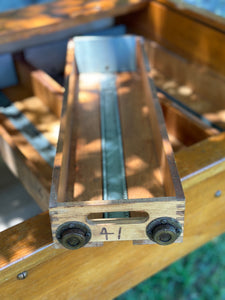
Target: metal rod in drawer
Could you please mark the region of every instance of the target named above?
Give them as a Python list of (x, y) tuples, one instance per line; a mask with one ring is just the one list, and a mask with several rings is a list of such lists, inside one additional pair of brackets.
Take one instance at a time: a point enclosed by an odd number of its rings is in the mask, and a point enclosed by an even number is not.
[[(125, 172), (121, 128), (118, 104), (116, 86), (116, 76), (113, 74), (105, 74), (101, 80), (100, 100), (101, 120), (101, 131), (102, 153), (102, 162), (103, 184), (103, 200), (112, 200), (127, 199), (127, 192)], [(111, 212), (103, 214), (107, 218), (122, 218), (129, 217), (129, 212), (117, 212), (109, 213)]]

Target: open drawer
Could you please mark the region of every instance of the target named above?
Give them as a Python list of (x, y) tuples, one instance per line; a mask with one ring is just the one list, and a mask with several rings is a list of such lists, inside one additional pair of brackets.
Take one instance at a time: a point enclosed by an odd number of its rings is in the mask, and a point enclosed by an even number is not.
[[(149, 276), (176, 259), (184, 255), (224, 231), (224, 209), (223, 200), (224, 186), (225, 171), (224, 159), (225, 135), (200, 119), (166, 97), (166, 92), (159, 95), (165, 118), (170, 140), (173, 146), (178, 169), (187, 201), (185, 221), (184, 243), (169, 246), (166, 252), (166, 259), (161, 259), (159, 264), (159, 258), (165, 258), (165, 248), (161, 250), (155, 245), (137, 247), (126, 241), (122, 242), (105, 243), (103, 247), (81, 249), (73, 253), (63, 249), (53, 249), (48, 211), (0, 233), (1, 247), (1, 281), (0, 291), (3, 296), (22, 295), (29, 297), (53, 296), (55, 294), (66, 297), (84, 298), (88, 290), (92, 290), (95, 295), (114, 297)], [(23, 133), (23, 128), (16, 128), (16, 123), (12, 119), (15, 115), (8, 116), (1, 112), (0, 142), (1, 154), (13, 173), (18, 176), (28, 191), (45, 212), (48, 208), (48, 204), (51, 182), (53, 158), (48, 160), (46, 155), (54, 151), (58, 135), (60, 113), (64, 88), (43, 71), (34, 69), (25, 61), (21, 55), (14, 55), (20, 82), (17, 86), (8, 88), (1, 91), (21, 115), (25, 116), (28, 127), (32, 124), (31, 129)], [(168, 79), (172, 75), (167, 73), (169, 68), (160, 68), (160, 62), (170, 53), (158, 44), (154, 44), (160, 56), (150, 54), (152, 67)], [(32, 141), (28, 142), (28, 135), (41, 138), (46, 147), (39, 149)], [(25, 281), (17, 281), (16, 276), (25, 270), (29, 273)], [(120, 279), (121, 285), (117, 285), (117, 289), (110, 288), (109, 282), (116, 282), (115, 276)], [(37, 292), (32, 286), (33, 281), (46, 289)], [(213, 103), (209, 93), (204, 95), (204, 102)], [(177, 70), (181, 64), (178, 58), (178, 64), (173, 64), (173, 70)], [(74, 289), (73, 283), (75, 278), (81, 278)], [(202, 77), (198, 67), (192, 72)], [(42, 277), (48, 269), (48, 278)], [(195, 89), (196, 94), (200, 95), (199, 89)], [(185, 69), (189, 65), (184, 63)], [(207, 224), (207, 231), (203, 230)], [(96, 275), (96, 268), (100, 271)], [(100, 284), (103, 288), (99, 290)], [(163, 90), (163, 85), (159, 87)]]
[[(43, 210), (47, 209), (55, 147), (57, 142), (59, 130), (59, 119), (61, 112), (62, 101), (64, 88), (46, 73), (40, 70), (37, 70), (26, 62), (21, 54), (14, 56), (16, 68), (20, 81), (18, 85), (1, 90), (1, 99), (3, 106), (1, 110), (2, 140), (2, 152), (3, 157), (13, 173), (18, 176), (24, 185)], [(163, 93), (158, 94), (163, 111), (170, 140), (175, 153), (177, 152), (218, 133), (217, 129), (211, 127), (203, 122), (198, 118), (168, 99)], [(3, 146), (7, 143), (11, 147), (11, 155), (9, 155), (8, 149)], [(36, 176), (41, 172), (42, 176)], [(31, 176), (27, 175), (31, 171)]]

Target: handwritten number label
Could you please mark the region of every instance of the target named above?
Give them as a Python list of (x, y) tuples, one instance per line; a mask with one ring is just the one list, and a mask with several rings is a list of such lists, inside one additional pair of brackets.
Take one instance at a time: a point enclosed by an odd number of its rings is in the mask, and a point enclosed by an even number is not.
[(122, 228), (120, 226), (118, 234), (118, 240), (120, 240)]
[(100, 233), (101, 234), (105, 234), (105, 237), (107, 241), (108, 239), (108, 235), (113, 234), (115, 233), (110, 233), (106, 231), (108, 230), (104, 227), (103, 227)]
[[(109, 235), (113, 235), (115, 233), (113, 232), (108, 232), (106, 228), (104, 226), (101, 230), (100, 234), (103, 235), (105, 235), (105, 239), (108, 240)], [(119, 241), (121, 237), (121, 233), (122, 229), (120, 226), (118, 233), (118, 239)]]

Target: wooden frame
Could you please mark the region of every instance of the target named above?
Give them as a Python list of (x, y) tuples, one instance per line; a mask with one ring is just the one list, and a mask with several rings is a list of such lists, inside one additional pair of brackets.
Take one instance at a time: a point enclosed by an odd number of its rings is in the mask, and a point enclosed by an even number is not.
[(224, 34), (225, 30), (224, 21), (222, 22), (219, 17), (215, 20), (189, 10), (183, 10), (178, 8), (169, 1), (160, 1), (154, 0), (149, 3), (148, 7), (138, 14), (128, 16), (122, 19), (122, 22), (127, 24), (131, 32), (142, 35), (149, 39), (157, 41), (158, 43), (177, 54), (194, 62), (198, 62), (211, 68), (221, 74), (225, 75), (224, 50)]
[[(175, 156), (186, 198), (184, 243), (169, 246), (165, 255), (165, 248), (155, 245), (144, 245), (140, 247), (133, 246), (130, 242), (118, 242), (107, 243), (101, 248), (84, 248), (73, 252), (61, 249), (57, 250), (52, 248), (52, 242), (49, 217), (47, 212), (24, 222), (0, 233), (0, 257), (1, 275), (0, 294), (3, 299), (13, 298), (34, 299), (59, 297), (64, 298), (86, 299), (90, 292), (97, 298), (113, 298), (187, 254), (225, 231), (224, 181), (225, 177), (224, 151), (225, 147), (225, 137), (224, 133), (210, 137), (215, 132), (196, 118), (187, 114), (163, 98), (162, 99), (169, 135), (173, 135), (175, 148), (180, 150)], [(31, 146), (27, 144), (21, 134), (1, 114), (0, 141), (0, 148), (6, 162), (16, 176), (20, 176), (23, 183), (36, 200), (46, 210), (48, 206), (48, 202), (51, 179), (51, 169)], [(212, 66), (213, 72), (217, 70), (215, 81), (220, 87), (224, 79), (223, 74), (223, 57), (214, 58), (217, 62), (218, 69), (205, 60), (198, 59), (204, 64)], [(49, 85), (45, 82), (45, 93), (38, 92), (39, 97), (36, 102), (37, 106), (43, 100), (53, 110), (52, 101), (49, 105), (47, 94), (54, 90), (60, 102), (60, 93), (51, 84), (49, 79)], [(221, 35), (221, 46), (224, 40), (224, 33), (217, 27), (212, 28), (211, 21), (206, 18), (203, 24), (204, 30), (211, 32), (213, 39)], [(135, 18), (140, 18), (140, 22), (136, 25), (140, 33), (148, 35), (150, 31), (148, 27), (150, 20), (141, 18), (145, 12), (135, 14)], [(182, 51), (171, 41), (166, 44), (173, 52), (182, 54), (193, 62), (196, 57), (195, 52), (190, 50)], [(174, 23), (178, 15), (179, 20), (191, 22), (195, 28), (199, 28), (199, 22), (195, 22), (193, 18), (188, 16), (176, 9), (174, 16)], [(48, 113), (45, 118), (47, 132), (52, 128), (54, 113)], [(180, 63), (183, 58), (173, 55), (173, 68), (179, 68)], [(17, 274), (28, 270), (27, 279), (21, 281), (17, 279)], [(127, 24), (131, 31), (135, 29), (128, 20), (119, 20)], [(11, 96), (19, 91), (14, 88), (6, 91)], [(191, 73), (201, 72), (198, 65), (196, 69), (188, 68)], [(196, 36), (197, 30), (191, 30), (190, 35)], [(221, 196), (216, 198), (216, 191), (221, 190)], [(35, 75), (35, 80), (41, 83), (42, 79)], [(200, 135), (192, 135), (191, 132), (196, 132), (196, 127)], [(32, 118), (31, 110), (29, 117), (35, 123), (36, 118)], [(190, 126), (181, 126), (185, 120)], [(214, 97), (219, 103), (220, 97)], [(40, 109), (37, 113), (43, 117)], [(44, 104), (42, 109), (48, 108)], [(170, 117), (174, 111), (174, 118)], [(169, 54), (164, 50), (164, 55)]]
[[(52, 226), (53, 238), (56, 248), (62, 247), (57, 237), (59, 229), (67, 222), (78, 222), (86, 225), (92, 236), (87, 246), (106, 241), (131, 240), (139, 244), (150, 244), (155, 243), (146, 235), (146, 226), (155, 219), (165, 217), (174, 218), (183, 228), (184, 207), (185, 201), (171, 146), (169, 142), (161, 110), (152, 81), (148, 77), (149, 65), (143, 60), (146, 55), (144, 48), (144, 42), (140, 37), (128, 36), (121, 37), (88, 37), (78, 38), (68, 43), (69, 58), (73, 56), (71, 71), (67, 80), (68, 84), (64, 99), (64, 106), (54, 168), (49, 210)], [(96, 148), (96, 142), (93, 147), (91, 141), (101, 141), (100, 122), (99, 110), (102, 105), (100, 98), (103, 92), (101, 89), (102, 81), (111, 83), (106, 89), (111, 91), (114, 78), (116, 83), (114, 91), (117, 95), (123, 140), (124, 166), (128, 199), (103, 199), (102, 183), (105, 179), (102, 169), (102, 158), (104, 154), (101, 145)], [(95, 53), (89, 51), (95, 47), (102, 52), (106, 49), (116, 58), (114, 64), (106, 57), (94, 62), (92, 67), (90, 56), (85, 58), (89, 63), (84, 62), (83, 57), (85, 50), (94, 58)], [(129, 212), (129, 217), (123, 218), (105, 218), (100, 214), (118, 212)], [(145, 109), (145, 122), (141, 121), (139, 113)], [(136, 169), (131, 173), (135, 178), (135, 185), (130, 175), (130, 164)], [(145, 164), (144, 172), (140, 165), (140, 161), (143, 156)], [(120, 43), (120, 52), (116, 52), (116, 48), (111, 45)], [(175, 242), (182, 242), (182, 233)], [(133, 135), (128, 135), (132, 124)], [(92, 175), (101, 173), (99, 179)], [(88, 107), (91, 108), (91, 114), (87, 114)], [(124, 88), (130, 91), (124, 94)], [(123, 61), (123, 66), (117, 65)], [(98, 215), (97, 220), (93, 215)], [(74, 52), (74, 46), (78, 53)], [(107, 65), (108, 71), (104, 71)], [(124, 48), (127, 52), (123, 53)]]
[(45, 43), (49, 43), (53, 41), (72, 37), (74, 34), (74, 30), (77, 26), (103, 18), (119, 16), (143, 8), (147, 2), (146, 0), (139, 0), (135, 1), (129, 0), (125, 1), (89, 0), (76, 1), (66, 0), (58, 0), (47, 4), (32, 5), (20, 10), (6, 12), (0, 14), (0, 53), (9, 52), (13, 52), (21, 50), (25, 48)]

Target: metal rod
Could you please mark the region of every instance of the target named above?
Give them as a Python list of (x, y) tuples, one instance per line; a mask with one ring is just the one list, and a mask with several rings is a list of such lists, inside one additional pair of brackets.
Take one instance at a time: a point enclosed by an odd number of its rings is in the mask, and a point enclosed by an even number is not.
[[(125, 172), (124, 161), (123, 147), (122, 140), (121, 128), (118, 104), (117, 98), (116, 85), (116, 76), (113, 74), (105, 74), (101, 80), (100, 102), (101, 118), (101, 129), (102, 151), (103, 186), (103, 200), (112, 200), (127, 199), (127, 192)], [(110, 213), (104, 213), (105, 218), (122, 218), (129, 217), (129, 212), (116, 212)]]
[(156, 87), (157, 91), (163, 94), (167, 98), (178, 105), (179, 106), (184, 109), (198, 118), (204, 123), (209, 126), (216, 129), (221, 132), (225, 131), (219, 126), (214, 123), (213, 123), (206, 118), (202, 115), (193, 110), (189, 107), (172, 96), (160, 88), (158, 87)]

